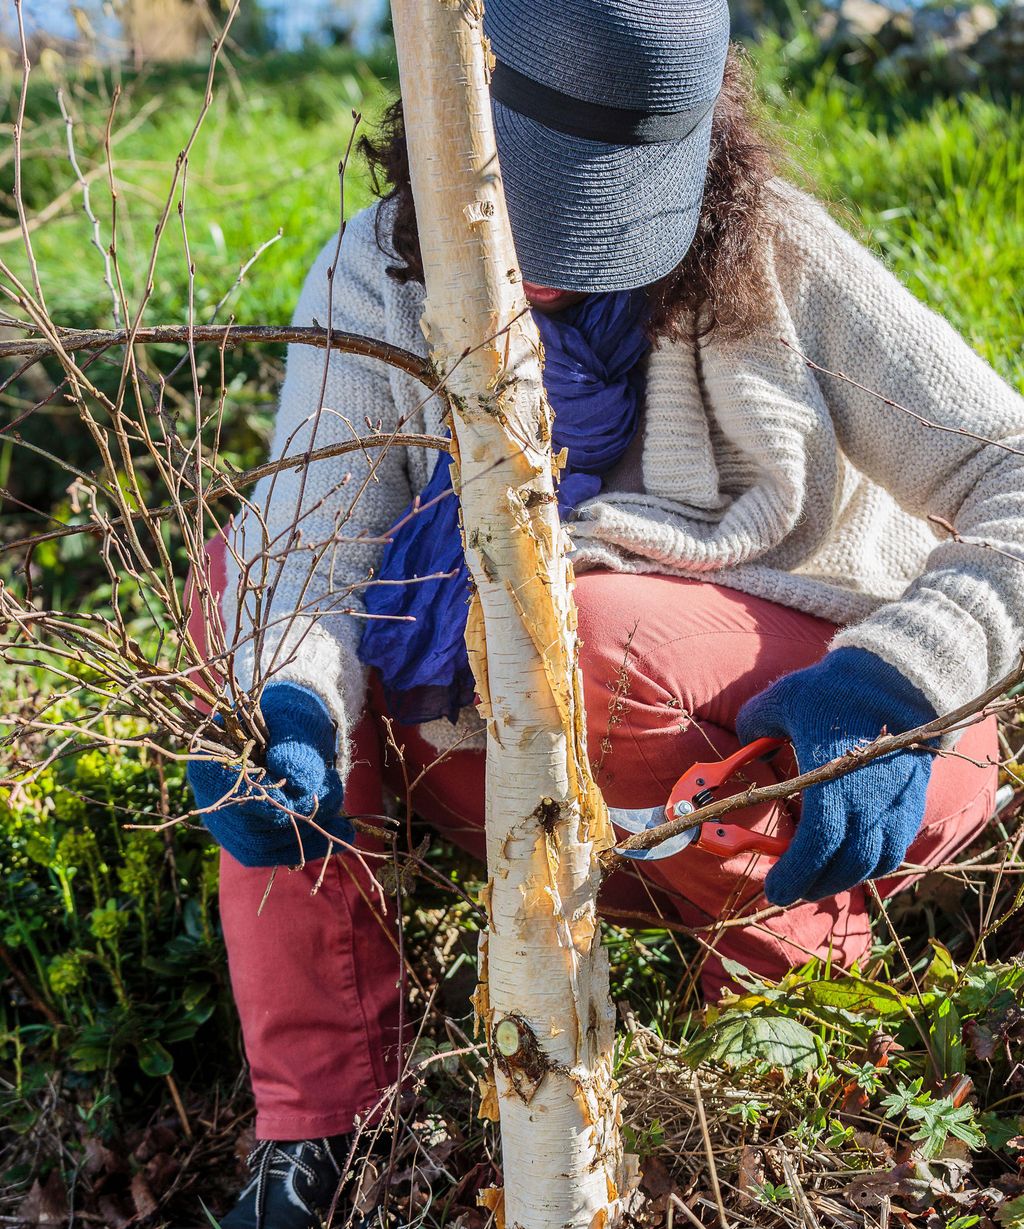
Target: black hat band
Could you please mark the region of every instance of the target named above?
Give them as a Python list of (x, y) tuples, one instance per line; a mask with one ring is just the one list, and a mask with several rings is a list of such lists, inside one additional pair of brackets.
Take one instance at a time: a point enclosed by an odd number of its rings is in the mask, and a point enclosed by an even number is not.
[(529, 78), (499, 61), (495, 63), (490, 82), (491, 98), (509, 109), (552, 129), (572, 136), (613, 145), (643, 145), (679, 142), (689, 137), (713, 108), (717, 95), (692, 107), (674, 112), (658, 112), (612, 107), (579, 99)]

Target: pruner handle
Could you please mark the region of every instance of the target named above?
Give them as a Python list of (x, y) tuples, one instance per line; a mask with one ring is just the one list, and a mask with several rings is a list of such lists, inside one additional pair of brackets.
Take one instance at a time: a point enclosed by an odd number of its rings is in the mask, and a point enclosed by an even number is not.
[[(723, 760), (695, 764), (679, 779), (672, 791), (666, 810), (669, 819), (686, 812), (679, 806), (697, 808), (714, 798), (716, 791), (744, 767), (756, 761), (768, 759), (787, 744), (784, 739), (762, 738), (744, 746)], [(789, 846), (789, 837), (770, 835), (753, 830), (741, 823), (729, 822), (724, 815), (721, 821), (708, 821), (701, 825), (699, 835), (694, 843), (696, 847), (723, 859), (745, 853), (758, 853), (778, 858)], [(737, 818), (744, 813), (740, 810), (735, 813)]]
[(772, 738), (761, 738), (741, 747), (731, 755), (722, 760), (698, 764), (693, 766), (686, 775), (686, 779), (693, 781), (697, 777), (703, 777), (705, 785), (712, 788), (719, 786), (728, 780), (742, 768), (758, 760), (767, 760), (787, 744), (785, 740)]
[(768, 759), (786, 744), (784, 739), (761, 738), (740, 748), (730, 756), (720, 761), (701, 762), (693, 765), (679, 778), (672, 790), (666, 808), (666, 816), (671, 819), (685, 812), (677, 809), (680, 803), (697, 806), (701, 804), (701, 795), (706, 795), (718, 788), (743, 767), (755, 761)]
[(744, 853), (757, 853), (775, 857), (781, 856), (788, 849), (790, 842), (789, 838), (757, 832), (736, 824), (720, 824), (710, 820), (701, 826), (700, 835), (695, 843), (696, 847), (723, 859)]

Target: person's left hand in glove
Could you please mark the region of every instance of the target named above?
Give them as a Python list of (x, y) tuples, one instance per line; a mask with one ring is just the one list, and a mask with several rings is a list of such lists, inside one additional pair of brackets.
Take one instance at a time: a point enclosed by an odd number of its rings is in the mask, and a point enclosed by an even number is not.
[[(247, 867), (294, 866), (303, 861), (324, 857), (332, 843), (324, 833), (350, 845), (354, 839), (354, 826), (342, 812), (343, 784), (335, 767), (336, 730), (323, 699), (310, 689), (291, 682), (272, 682), (263, 688), (260, 703), (268, 734), (264, 782), (243, 779), (242, 770), (229, 768), (212, 760), (191, 759), (187, 773), (204, 824), (226, 851)], [(311, 817), (311, 824), (298, 817)]]
[[(800, 899), (817, 900), (841, 893), (865, 880), (889, 875), (898, 868), (922, 823), (933, 755), (925, 750), (900, 750), (868, 762), (844, 776), (811, 787), (803, 792), (801, 816), (792, 843), (765, 878), (765, 895), (771, 904), (788, 905)], [(744, 743), (761, 737), (786, 738), (793, 744), (801, 773), (814, 769), (883, 734), (901, 733), (934, 719), (937, 714), (924, 695), (890, 664), (862, 648), (841, 648), (829, 653), (816, 665), (787, 675), (746, 703), (738, 715), (737, 734)]]

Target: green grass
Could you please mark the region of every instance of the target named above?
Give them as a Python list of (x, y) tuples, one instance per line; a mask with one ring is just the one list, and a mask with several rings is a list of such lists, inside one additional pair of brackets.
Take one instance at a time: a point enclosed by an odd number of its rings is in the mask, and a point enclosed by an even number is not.
[[(369, 64), (340, 51), (234, 62), (220, 72), (212, 102), (176, 187), (161, 242), (144, 324), (186, 323), (189, 309), (189, 254), (194, 265), (195, 321), (210, 322), (216, 303), (228, 295), (217, 322), (288, 323), (305, 274), (317, 251), (337, 230), (339, 218), (339, 163), (350, 140), (355, 109), (365, 116), (361, 131), (371, 131), (389, 95), (387, 58)], [(24, 193), (30, 219), (61, 194), (69, 194), (60, 214), (32, 233), (32, 244), (48, 308), (56, 324), (75, 327), (113, 327), (112, 299), (103, 281), (104, 260), (95, 243), (66, 153), (64, 126), (55, 91), (62, 84), (75, 124), (77, 160), (88, 177), (103, 248), (111, 244), (113, 209), (103, 140), (115, 86), (107, 75), (83, 75), (56, 83), (37, 73), (26, 108)], [(112, 126), (118, 268), (133, 318), (145, 290), (155, 230), (171, 191), (176, 157), (185, 146), (202, 108), (207, 71), (198, 66), (124, 76)], [(224, 363), (223, 439), (227, 460), (244, 467), (262, 459), (283, 367), (284, 347), (270, 344), (227, 351)], [(14, 497), (0, 499), (0, 531), (10, 538), (39, 523), (21, 510), (26, 506), (49, 510), (66, 523), (68, 474), (34, 460), (26, 465), (9, 440), (0, 440), (0, 481)], [(25, 440), (47, 448), (55, 429), (61, 432), (63, 459), (91, 471), (99, 464), (95, 449), (74, 411), (58, 398), (43, 412), (32, 415), (21, 427)], [(93, 553), (70, 539), (38, 559), (45, 593), (56, 603), (102, 582)], [(22, 412), (50, 392), (62, 373), (49, 362), (0, 395), (0, 415)], [(188, 436), (195, 420), (188, 362), (169, 381), (180, 433)], [(213, 346), (198, 353), (207, 416), (212, 416), (221, 379), (219, 354)], [(345, 210), (350, 215), (371, 200), (365, 169), (357, 157), (345, 177)], [(12, 166), (0, 159), (0, 233), (15, 231)], [(168, 377), (185, 352), (179, 347), (151, 347), (144, 356), (150, 378)], [(0, 244), (0, 255), (29, 286), (30, 267), (19, 238)], [(98, 386), (112, 394), (120, 378), (120, 362), (101, 360), (89, 369)], [(11, 118), (17, 105), (18, 80), (0, 81), (0, 112)], [(237, 287), (238, 270), (263, 246), (264, 250)], [(184, 191), (184, 217), (176, 212)]]
[[(910, 290), (949, 319), (1004, 377), (1024, 388), (1024, 101), (980, 97), (926, 98), (867, 90), (822, 64), (805, 27), (788, 39), (769, 35), (753, 56), (770, 118), (800, 175), (830, 201), (840, 216), (884, 257)], [(195, 318), (207, 322), (221, 297), (229, 294), (219, 319), (266, 324), (287, 323), (314, 253), (335, 233), (339, 215), (338, 163), (351, 134), (354, 107), (370, 129), (395, 88), (393, 55), (362, 63), (343, 49), (312, 54), (235, 60), (222, 68), (210, 109), (186, 167), (184, 221), (195, 272)], [(145, 286), (153, 232), (169, 193), (176, 153), (183, 147), (201, 109), (206, 73), (202, 65), (125, 76), (113, 126), (119, 268), (133, 309)], [(112, 306), (102, 280), (103, 263), (75, 190), (53, 81), (37, 73), (27, 109), (25, 187), (29, 215), (36, 216), (57, 194), (70, 192), (62, 214), (33, 233), (33, 244), (50, 311), (60, 325), (110, 327)], [(223, 442), (228, 459), (243, 466), (262, 458), (283, 363), (282, 346), (259, 346), (226, 354)], [(111, 211), (103, 139), (113, 89), (110, 78), (93, 74), (63, 83), (75, 121), (78, 158), (86, 174), (96, 174), (91, 195), (104, 246), (111, 240)], [(160, 248), (146, 323), (184, 323), (188, 316), (189, 278), (182, 223), (173, 207)], [(0, 482), (26, 503), (65, 516), (66, 475), (16, 464), (9, 443), (0, 442)], [(57, 421), (63, 428), (67, 460), (93, 468), (92, 445), (59, 403), (25, 424), (26, 438), (46, 437)], [(349, 215), (372, 200), (365, 169), (356, 157), (345, 176), (345, 209)], [(37, 368), (36, 379), (0, 394), (0, 411), (31, 406), (47, 387)], [(67, 571), (79, 585), (77, 545), (69, 542), (44, 565), (46, 585)], [(0, 233), (13, 225), (11, 165), (0, 163)], [(180, 395), (180, 431), (190, 428), (191, 374), (186, 363), (171, 382)], [(217, 352), (207, 346), (200, 370), (209, 408), (219, 377)], [(151, 374), (169, 372), (183, 351), (151, 348)], [(23, 278), (29, 273), (20, 241), (7, 241), (0, 253)], [(19, 81), (0, 81), (0, 111), (14, 112)], [(117, 365), (99, 363), (91, 370), (101, 387), (117, 383)], [(270, 241), (239, 287), (232, 289), (241, 266)], [(21, 513), (0, 502), (8, 526)]]
[(777, 87), (768, 92), (796, 159), (828, 199), (845, 206), (865, 241), (877, 249), (914, 294), (947, 317), (986, 359), (1019, 388), (1024, 387), (1024, 99), (1005, 102), (979, 97), (936, 99), (924, 105), (912, 99), (889, 99), (884, 109), (840, 79), (823, 72), (787, 112)]
[[(281, 56), (265, 62), (233, 64), (231, 74), (223, 72), (173, 202), (177, 205), (185, 188), (184, 220), (196, 273), (195, 300), (197, 319), (205, 319), (256, 249), (281, 232), (281, 238), (263, 254), (229, 304), (236, 318), (252, 322), (287, 322), (308, 263), (337, 226), (339, 193), (338, 165), (348, 143), (356, 108), (366, 117), (360, 132), (373, 124), (387, 95), (382, 79), (388, 62), (369, 65), (342, 51), (310, 57)], [(113, 170), (118, 195), (117, 254), (131, 304), (144, 289), (154, 230), (170, 188), (176, 155), (184, 146), (202, 107), (205, 72), (167, 70), (126, 80), (114, 127)], [(77, 197), (58, 218), (34, 234), (33, 245), (51, 313), (60, 324), (110, 324), (110, 299), (102, 283), (103, 264)], [(31, 213), (74, 184), (73, 172), (62, 154), (63, 124), (53, 101), (53, 87), (39, 81), (31, 95), (26, 138), (26, 194)], [(187, 309), (188, 269), (181, 221), (173, 208), (162, 241), (147, 322), (181, 322)], [(104, 77), (69, 82), (70, 108), (76, 120), (76, 143), (82, 170), (104, 167), (103, 130), (110, 107), (110, 84)], [(111, 239), (111, 198), (104, 172), (90, 189), (106, 245)], [(346, 178), (346, 212), (350, 214), (371, 200), (363, 167), (355, 165)], [(19, 244), (9, 243), (2, 252), (21, 275), (28, 270)], [(7, 82), (8, 106), (13, 105), (14, 82)], [(4, 189), (10, 186), (10, 169), (5, 167)], [(136, 129), (136, 116), (148, 115)]]
[[(755, 56), (771, 116), (802, 170), (884, 256), (914, 293), (950, 318), (984, 356), (1020, 387), (1024, 380), (1024, 103), (973, 97), (928, 100), (866, 93), (825, 67), (807, 70), (803, 45), (771, 39)], [(337, 164), (349, 137), (353, 107), (375, 119), (392, 84), (393, 62), (358, 63), (346, 51), (236, 63), (224, 74), (186, 170), (186, 223), (196, 274), (196, 315), (204, 319), (255, 250), (282, 231), (231, 299), (229, 310), (248, 323), (287, 320), (310, 260), (338, 223)], [(195, 69), (159, 72), (127, 81), (115, 130), (152, 105), (151, 116), (114, 148), (120, 261), (131, 300), (142, 290), (154, 226), (169, 187), (173, 162), (200, 110), (204, 73)], [(109, 322), (109, 305), (101, 283), (102, 263), (75, 198), (65, 216), (38, 231), (33, 242), (52, 313), (61, 323), (81, 325)], [(64, 136), (49, 83), (40, 82), (32, 99), (27, 146), (41, 154), (25, 168), (30, 205), (37, 210), (74, 181), (60, 148)], [(188, 274), (180, 223), (173, 212), (163, 242), (147, 321), (181, 321), (186, 310)], [(75, 81), (71, 94), (83, 167), (103, 165), (102, 137), (109, 81)], [(346, 179), (346, 210), (350, 214), (371, 200), (364, 170), (357, 162)], [(94, 205), (109, 242), (110, 195), (103, 175), (93, 186)], [(23, 273), (18, 244), (8, 243), (2, 253)], [(15, 82), (6, 83), (12, 102)]]

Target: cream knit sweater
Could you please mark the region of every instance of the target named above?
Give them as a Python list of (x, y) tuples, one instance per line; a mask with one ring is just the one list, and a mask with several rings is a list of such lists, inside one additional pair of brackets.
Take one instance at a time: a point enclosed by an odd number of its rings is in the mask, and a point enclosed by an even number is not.
[[(712, 337), (700, 350), (679, 343), (654, 350), (648, 360), (646, 406), (632, 466), (623, 463), (568, 525), (577, 570), (599, 566), (625, 572), (656, 572), (710, 580), (841, 623), (833, 645), (863, 647), (892, 663), (942, 712), (968, 700), (1011, 667), (1024, 639), (1024, 403), (941, 318), (929, 311), (812, 199), (780, 183), (775, 192), (778, 223), (774, 245), (771, 325), (737, 342)], [(361, 590), (374, 574), (388, 531), (424, 484), (437, 454), (420, 448), (358, 451), (262, 481), (236, 527), (235, 552), (248, 562), (249, 591), (239, 610), (239, 566), (231, 566), (223, 607), (240, 683), (286, 678), (313, 688), (324, 698), (339, 725), (339, 769), (347, 771), (347, 736), (363, 708), (366, 674), (355, 653), (363, 624)], [(392, 428), (442, 434), (442, 405), (412, 378), (369, 359), (296, 345), (290, 349), (272, 449), (274, 458)], [(425, 354), (420, 327), (423, 288), (391, 280), (374, 235), (377, 206), (354, 217), (345, 233), (333, 287), (333, 327), (374, 336)], [(297, 324), (327, 323), (332, 239), (309, 272), (294, 318)], [(423, 730), (440, 747), (472, 732), (478, 719), (468, 712), (457, 727), (437, 721)], [(955, 525), (957, 540), (931, 527), (929, 514)], [(850, 381), (810, 370), (797, 351), (832, 372), (843, 372)], [(265, 579), (273, 585), (260, 601), (251, 590)]]

